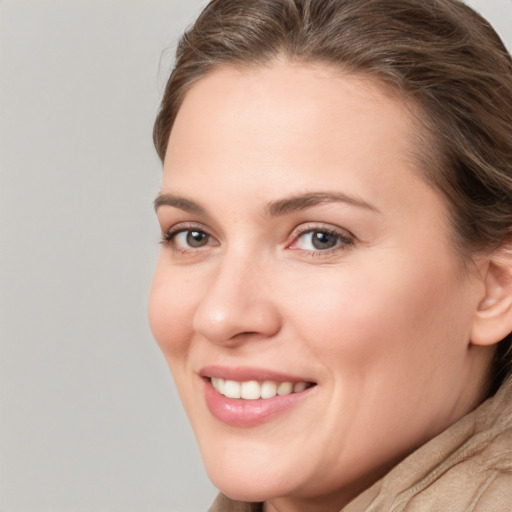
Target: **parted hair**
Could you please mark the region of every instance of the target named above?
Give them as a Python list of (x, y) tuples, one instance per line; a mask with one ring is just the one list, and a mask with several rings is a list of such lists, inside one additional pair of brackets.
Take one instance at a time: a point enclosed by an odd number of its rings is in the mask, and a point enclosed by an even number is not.
[[(392, 90), (402, 98), (418, 107), (420, 111), (415, 150), (424, 177), (444, 195), (450, 210), (455, 244), (463, 260), (481, 251), (492, 251), (512, 243), (512, 59), (502, 41), (487, 21), (459, 0), (212, 0), (178, 43), (174, 67), (168, 80), (154, 127), (153, 139), (159, 157), (163, 161), (173, 124), (184, 97), (191, 86), (215, 68), (222, 65), (247, 66), (263, 66), (283, 57), (291, 61), (324, 63), (355, 74), (373, 78)], [(512, 333), (496, 346), (492, 393), (512, 371)]]

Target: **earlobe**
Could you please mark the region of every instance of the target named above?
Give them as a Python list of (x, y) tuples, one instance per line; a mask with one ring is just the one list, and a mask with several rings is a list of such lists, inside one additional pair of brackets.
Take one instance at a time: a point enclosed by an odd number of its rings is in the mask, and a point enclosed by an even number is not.
[(488, 262), (484, 278), (485, 294), (478, 305), (471, 331), (471, 341), (472, 345), (489, 346), (499, 342), (512, 332), (512, 253), (509, 248), (502, 250)]

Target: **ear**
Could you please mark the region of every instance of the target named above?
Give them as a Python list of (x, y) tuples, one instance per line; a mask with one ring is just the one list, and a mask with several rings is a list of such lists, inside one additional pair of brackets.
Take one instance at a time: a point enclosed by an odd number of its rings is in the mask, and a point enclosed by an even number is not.
[(484, 285), (484, 295), (477, 307), (471, 331), (471, 341), (472, 345), (489, 346), (499, 342), (512, 332), (512, 247), (508, 246), (497, 251), (488, 261), (483, 275)]

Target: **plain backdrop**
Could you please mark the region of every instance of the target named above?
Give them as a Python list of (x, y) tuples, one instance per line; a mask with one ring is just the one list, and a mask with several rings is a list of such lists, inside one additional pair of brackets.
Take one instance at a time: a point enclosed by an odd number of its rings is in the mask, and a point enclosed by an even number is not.
[[(158, 247), (158, 231), (151, 204), (158, 189), (162, 169), (151, 145), (151, 130), (158, 103), (172, 59), (174, 42), (206, 2), (193, 0), (0, 0), (0, 512), (189, 512), (206, 510), (216, 493), (205, 475), (195, 443), (166, 365), (153, 340), (146, 320), (146, 300)], [(512, 49), (512, 0), (475, 0), (468, 2), (489, 18)]]

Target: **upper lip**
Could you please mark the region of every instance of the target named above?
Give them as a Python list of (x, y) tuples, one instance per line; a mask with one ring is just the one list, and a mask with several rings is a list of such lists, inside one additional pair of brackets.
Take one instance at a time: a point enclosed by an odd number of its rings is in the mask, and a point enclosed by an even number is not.
[(233, 380), (239, 382), (252, 381), (250, 380), (261, 381), (289, 382), (293, 383), (302, 382), (312, 383), (314, 382), (310, 379), (268, 369), (253, 367), (245, 367), (205, 366), (200, 370), (199, 375), (204, 378), (221, 378), (225, 380)]

